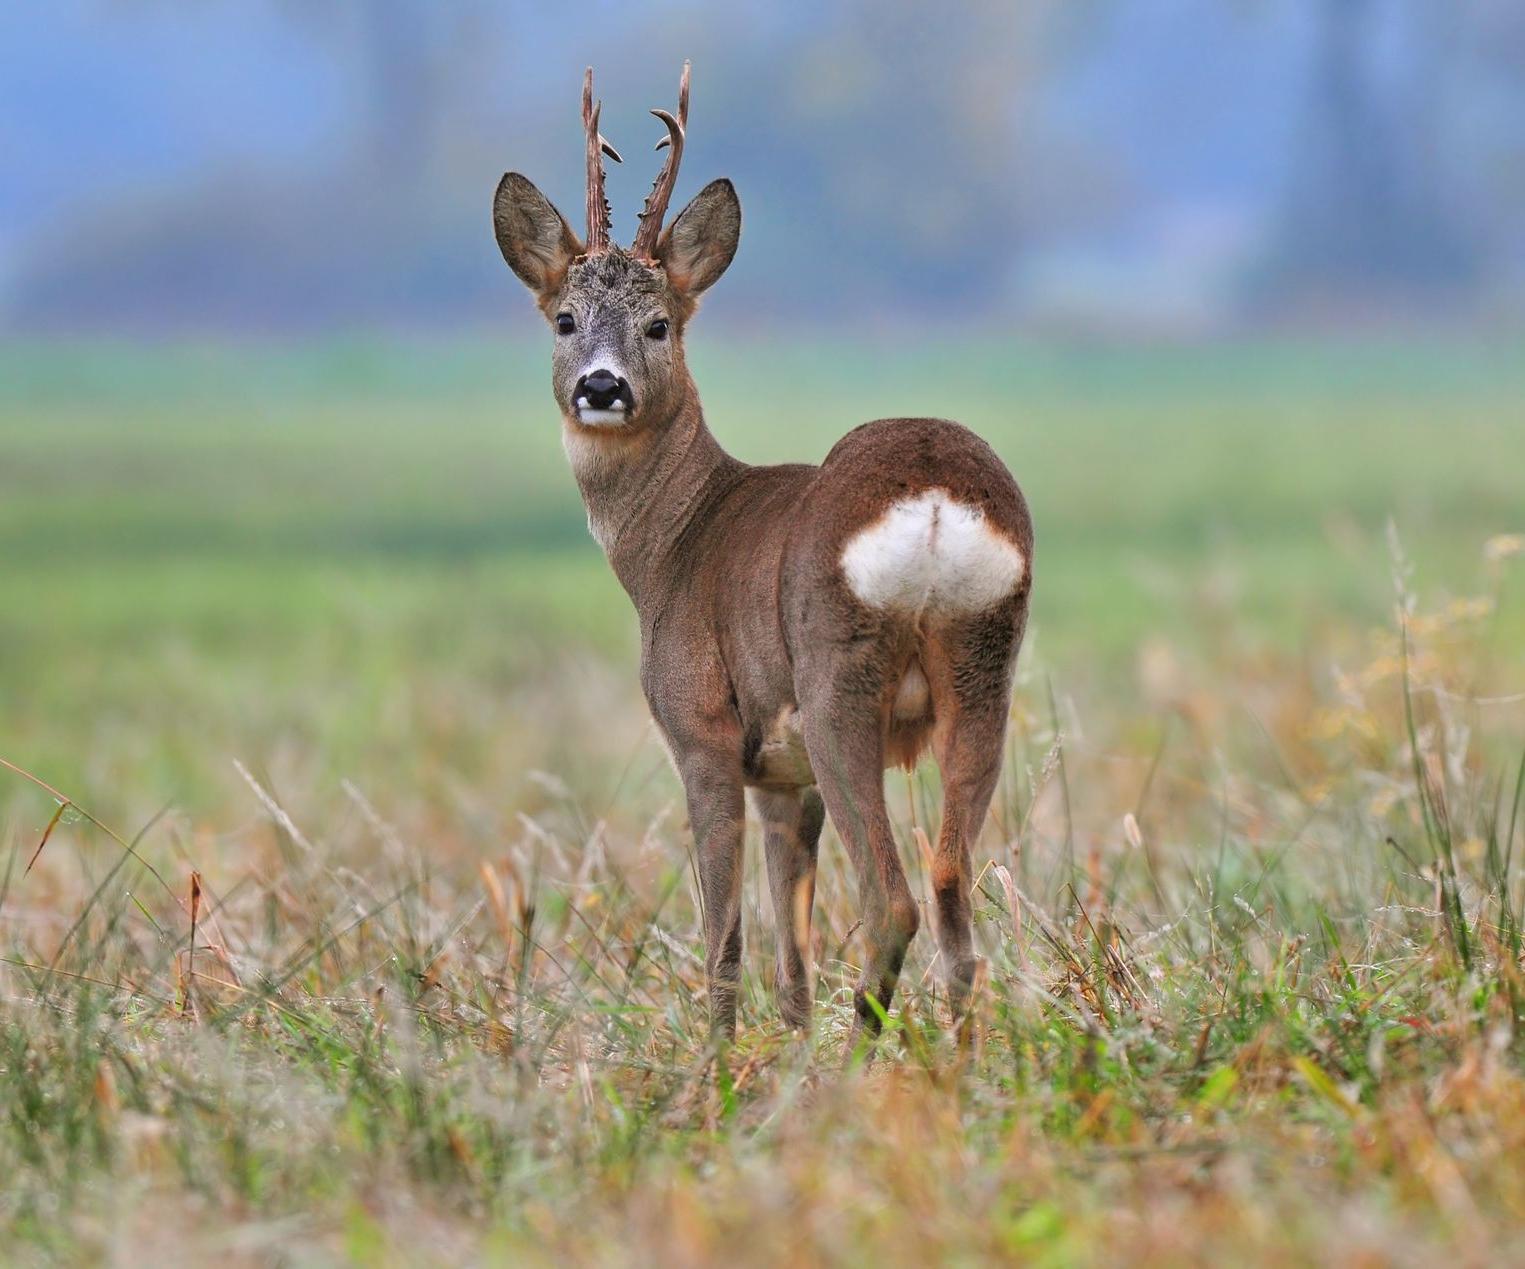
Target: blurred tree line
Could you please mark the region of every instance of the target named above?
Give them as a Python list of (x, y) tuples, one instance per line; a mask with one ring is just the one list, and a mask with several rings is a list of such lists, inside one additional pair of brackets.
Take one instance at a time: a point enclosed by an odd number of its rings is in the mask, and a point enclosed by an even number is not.
[[(695, 62), (694, 111), (680, 199), (716, 174), (732, 175), (742, 194), (747, 232), (723, 309), (733, 323), (1019, 318), (1048, 302), (1071, 274), (1087, 276), (1101, 304), (1123, 290), (1147, 314), (1150, 288), (1196, 287), (1220, 323), (1364, 312), (1454, 316), (1520, 301), (1525, 283), (1525, 8), (1515, 0), (1234, 0), (1034, 0), (931, 6), (912, 0), (857, 0), (817, 7), (588, 4), (573, 23), (561, 9), (473, 0), (359, 0), (318, 7), (292, 0), (235, 19), (232, 8), (77, 2), (63, 28), (10, 14), (0, 28), (11, 57), (32, 63), (24, 82), (20, 135), (38, 168), (74, 163), (78, 179), (28, 219), (28, 168), (12, 169), (0, 214), (0, 313), (11, 329), (297, 328), (335, 324), (452, 325), (520, 311), (487, 229), (490, 191), (505, 166), (525, 171), (576, 221), (581, 204), (580, 67), (595, 62), (608, 132), (628, 161), (609, 178), (617, 231), (627, 238), (657, 161), (648, 148), (661, 129), (643, 110), (671, 99), (683, 56)], [(89, 179), (91, 153), (153, 153), (179, 145), (184, 162), (98, 186)], [(201, 96), (176, 95), (190, 55), (203, 58)], [(196, 53), (163, 51), (193, 24)], [(187, 141), (187, 111), (198, 112), (198, 146)]]

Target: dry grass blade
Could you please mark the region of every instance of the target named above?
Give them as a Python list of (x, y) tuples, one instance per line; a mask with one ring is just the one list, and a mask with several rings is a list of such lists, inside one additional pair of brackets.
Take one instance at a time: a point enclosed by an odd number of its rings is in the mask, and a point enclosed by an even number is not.
[(65, 799), (59, 803), (53, 815), (48, 822), (41, 836), (37, 846), (28, 863), (23, 875), (29, 875), (41, 854), (55, 828), (71, 804)]
[(190, 875), (189, 894), (190, 932), (187, 954), (187, 964), (181, 1010), (183, 1014), (194, 1010), (193, 995), (195, 976), (195, 954), (202, 895), (201, 878), (198, 871), (193, 870)]

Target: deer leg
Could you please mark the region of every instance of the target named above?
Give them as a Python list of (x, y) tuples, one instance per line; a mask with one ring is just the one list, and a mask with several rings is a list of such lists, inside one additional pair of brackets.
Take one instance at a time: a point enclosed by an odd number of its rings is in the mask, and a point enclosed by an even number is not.
[(983, 824), (998, 777), (1005, 718), (998, 729), (982, 718), (978, 723), (954, 723), (954, 732), (936, 754), (943, 774), (944, 800), (942, 820), (934, 855), (932, 878), (935, 909), (935, 928), (952, 1010), (956, 1018), (965, 1010), (978, 962), (973, 950), (971, 896), (973, 882), (972, 851)]
[(808, 955), (818, 845), (825, 814), (821, 795), (813, 788), (801, 791), (754, 790), (754, 805), (763, 825), (766, 861), (775, 920), (776, 942), (775, 992), (783, 1019), (792, 1027), (805, 1028), (809, 1025), (813, 994)]
[(878, 1034), (881, 1010), (888, 1010), (908, 947), (919, 926), (919, 911), (900, 862), (884, 799), (883, 780), (884, 759), (883, 676), (869, 665), (832, 665), (800, 686), (806, 747), (827, 813), (848, 851), (857, 876), (866, 949), (863, 973), (855, 993), (854, 1041)]
[(743, 785), (735, 762), (703, 754), (690, 755), (681, 765), (691, 827), (694, 835), (706, 944), (706, 970), (712, 1041), (721, 1047), (734, 1039), (740, 975), (741, 945), (741, 894), (744, 829)]
[(950, 674), (935, 676), (946, 685), (945, 698), (935, 706), (940, 716), (933, 738), (933, 750), (943, 776), (944, 803), (932, 874), (936, 933), (955, 1019), (965, 1010), (978, 962), (973, 950), (971, 900), (973, 847), (983, 826), (998, 778), (1007, 722), (1017, 634), (1008, 615), (1000, 612), (973, 620), (944, 641)]

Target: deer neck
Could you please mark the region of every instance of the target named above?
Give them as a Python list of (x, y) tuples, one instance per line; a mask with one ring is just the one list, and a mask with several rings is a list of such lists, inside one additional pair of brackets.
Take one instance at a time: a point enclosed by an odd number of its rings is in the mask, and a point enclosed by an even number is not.
[(706, 426), (697, 395), (691, 382), (681, 404), (665, 424), (646, 426), (636, 437), (607, 436), (563, 424), (563, 439), (587, 512), (590, 531), (603, 548), (614, 572), (639, 609), (666, 589), (673, 576), (672, 558), (697, 514), (738, 463), (725, 452)]

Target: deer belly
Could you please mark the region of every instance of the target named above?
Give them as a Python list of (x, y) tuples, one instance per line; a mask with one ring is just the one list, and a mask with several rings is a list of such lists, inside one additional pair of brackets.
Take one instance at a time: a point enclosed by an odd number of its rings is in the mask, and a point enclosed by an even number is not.
[[(759, 743), (748, 753), (744, 765), (748, 782), (757, 786), (771, 788), (800, 788), (815, 784), (815, 779), (805, 745), (800, 713), (797, 707), (782, 708), (762, 734)], [(931, 713), (930, 687), (919, 662), (913, 659), (897, 684), (891, 706), (887, 765), (912, 763), (924, 740)]]
[(919, 661), (913, 659), (898, 683), (892, 704), (891, 713), (892, 721), (896, 723), (907, 723), (921, 720), (930, 710), (930, 687)]
[(746, 763), (747, 773), (750, 782), (763, 787), (802, 788), (815, 783), (804, 741), (800, 712), (796, 706), (783, 708), (762, 732), (760, 741)]

